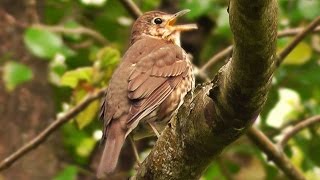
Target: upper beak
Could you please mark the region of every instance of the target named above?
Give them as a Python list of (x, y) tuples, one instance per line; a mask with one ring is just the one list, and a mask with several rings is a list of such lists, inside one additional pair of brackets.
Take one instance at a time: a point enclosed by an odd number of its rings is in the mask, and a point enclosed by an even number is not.
[(183, 16), (184, 15), (189, 12), (191, 11), (189, 9), (185, 9), (185, 10), (180, 11), (174, 14), (170, 17), (168, 21), (167, 26), (174, 31), (186, 31), (190, 30), (197, 29), (197, 25), (195, 24), (176, 25), (175, 24), (179, 17)]

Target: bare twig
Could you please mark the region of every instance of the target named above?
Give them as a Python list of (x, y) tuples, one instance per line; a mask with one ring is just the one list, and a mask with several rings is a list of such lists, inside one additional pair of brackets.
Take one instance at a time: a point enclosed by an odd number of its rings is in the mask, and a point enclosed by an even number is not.
[(91, 93), (85, 98), (77, 105), (71, 109), (63, 116), (57, 119), (41, 132), (34, 138), (23, 146), (10, 155), (6, 158), (0, 162), (0, 171), (1, 171), (9, 167), (16, 161), (20, 158), (25, 155), (29, 152), (35, 149), (41, 144), (54, 132), (64, 124), (74, 117), (84, 109), (92, 102), (100, 98), (104, 95), (105, 89), (102, 89), (94, 93)]
[(277, 65), (280, 65), (288, 54), (303, 40), (306, 36), (307, 35), (313, 31), (317, 26), (320, 22), (320, 16), (319, 16), (314, 20), (302, 31), (297, 35), (296, 36), (291, 43), (284, 48), (279, 54), (278, 56), (278, 60)]
[(17, 20), (15, 17), (3, 9), (0, 9), (0, 20), (1, 22), (5, 22), (12, 26), (15, 26), (20, 28), (24, 28), (28, 27), (29, 24), (26, 22)]
[(283, 152), (278, 150), (276, 146), (260, 131), (253, 127), (252, 127), (248, 130), (247, 135), (247, 137), (260, 149), (267, 155), (268, 159), (274, 162), (290, 179), (295, 180), (304, 180), (305, 178), (301, 172), (293, 166), (293, 165)]
[[(200, 74), (204, 73), (205, 71), (216, 64), (216, 63), (230, 55), (232, 52), (233, 45), (232, 47), (232, 45), (225, 48), (216, 54), (211, 58), (200, 68), (199, 73)], [(291, 36), (298, 35), (296, 34), (303, 33), (301, 32), (305, 29), (303, 27), (299, 27), (299, 28), (286, 29), (286, 30), (279, 31), (277, 37), (279, 38)], [(312, 32), (320, 32), (320, 26), (315, 27)]]
[[(278, 38), (292, 36), (294, 36), (300, 33), (304, 30), (304, 27), (300, 27), (296, 28), (286, 29), (278, 32)], [(314, 28), (312, 32), (314, 33), (319, 32), (320, 32), (320, 26), (316, 26), (318, 27)]]
[(27, 8), (27, 13), (30, 17), (32, 23), (39, 23), (40, 21), (40, 19), (38, 15), (37, 8), (37, 0), (27, 0), (25, 1)]
[(142, 15), (142, 12), (136, 4), (131, 0), (120, 0), (120, 1), (123, 5), (126, 8), (133, 18), (135, 18), (135, 19)]
[(293, 127), (291, 126), (283, 130), (282, 134), (281, 132), (282, 138), (278, 141), (277, 145), (280, 150), (282, 150), (285, 146), (289, 140), (291, 138), (303, 129), (312, 125), (316, 123), (320, 122), (320, 115), (316, 115), (316, 116), (311, 117), (300, 122), (293, 126)]
[(82, 34), (90, 36), (95, 39), (95, 40), (103, 45), (105, 45), (109, 43), (109, 41), (98, 32), (92, 29), (86, 28), (86, 27), (68, 28), (61, 26), (52, 26), (40, 24), (36, 24), (31, 27), (42, 29), (43, 29), (54, 32), (68, 34)]
[(207, 69), (215, 64), (222, 59), (227, 57), (227, 56), (231, 55), (233, 47), (231, 44), (230, 46), (229, 46), (218, 53), (216, 54), (207, 61), (207, 63), (202, 66), (199, 71), (200, 71), (199, 75), (200, 73), (204, 73)]

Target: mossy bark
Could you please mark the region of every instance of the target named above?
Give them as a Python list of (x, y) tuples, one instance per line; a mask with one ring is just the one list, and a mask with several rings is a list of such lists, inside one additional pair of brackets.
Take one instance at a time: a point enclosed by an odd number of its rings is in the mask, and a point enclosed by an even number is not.
[(274, 0), (255, 1), (251, 0), (231, 0), (229, 12), (231, 29), (234, 35), (234, 47), (232, 59), (222, 68), (211, 83), (199, 86), (195, 90), (193, 97), (187, 96), (184, 103), (175, 117), (164, 131), (150, 154), (142, 164), (138, 170), (137, 174), (131, 179), (155, 179), (159, 180), (166, 179), (196, 179), (200, 177), (202, 173), (214, 158), (218, 156), (223, 149), (243, 134), (256, 118), (260, 112), (266, 100), (273, 73), (275, 69), (277, 26), (277, 2)]

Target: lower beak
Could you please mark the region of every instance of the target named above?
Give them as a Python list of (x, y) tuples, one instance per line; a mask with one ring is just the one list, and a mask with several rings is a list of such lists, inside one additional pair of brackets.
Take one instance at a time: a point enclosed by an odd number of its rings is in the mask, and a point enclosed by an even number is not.
[(172, 31), (187, 31), (197, 29), (197, 25), (195, 24), (176, 25), (175, 24), (179, 17), (183, 16), (184, 15), (189, 12), (191, 11), (189, 9), (185, 9), (185, 10), (180, 11), (172, 15), (173, 16), (169, 19), (167, 24), (168, 28), (172, 29)]

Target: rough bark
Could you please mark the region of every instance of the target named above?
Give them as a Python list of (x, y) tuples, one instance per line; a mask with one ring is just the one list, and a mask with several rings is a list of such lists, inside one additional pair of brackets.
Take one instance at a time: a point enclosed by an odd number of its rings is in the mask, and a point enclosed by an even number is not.
[(212, 84), (203, 85), (198, 87), (194, 93), (194, 97), (189, 96), (175, 117), (164, 131), (149, 155), (140, 167), (134, 179), (197, 179), (213, 159), (218, 156), (223, 149), (243, 134), (256, 118), (260, 112), (265, 102), (274, 70), (275, 70), (275, 62), (277, 22), (277, 4), (275, 0), (256, 1), (250, 0), (232, 0), (230, 3), (230, 23), (232, 31), (234, 35), (234, 49), (232, 59), (219, 72), (216, 76)]

